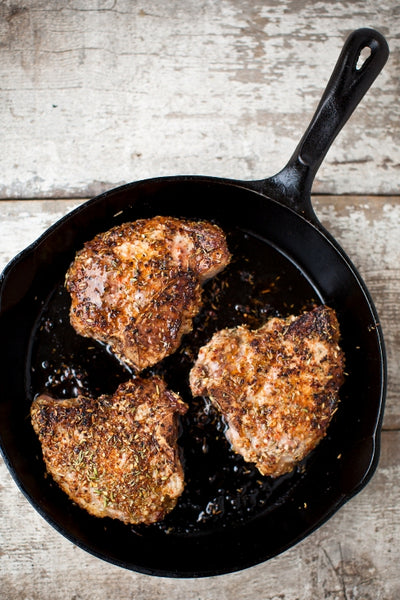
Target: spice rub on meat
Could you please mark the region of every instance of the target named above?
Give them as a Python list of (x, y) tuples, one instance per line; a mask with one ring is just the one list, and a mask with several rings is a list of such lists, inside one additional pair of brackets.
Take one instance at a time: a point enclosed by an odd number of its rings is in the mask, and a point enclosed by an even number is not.
[(137, 371), (153, 365), (177, 350), (183, 335), (192, 330), (192, 319), (199, 312), (201, 305), (201, 286), (208, 279), (213, 277), (229, 263), (230, 256), (223, 231), (218, 227), (205, 221), (190, 221), (169, 217), (158, 216), (150, 219), (142, 219), (117, 226), (87, 242), (82, 250), (78, 252), (66, 275), (66, 287), (71, 296), (70, 322), (78, 333), (106, 343), (117, 357)]
[(190, 385), (193, 394), (208, 396), (211, 402), (222, 414), (227, 426), (226, 436), (234, 451), (242, 455), (245, 460), (255, 464), (263, 475), (275, 477), (291, 471), (323, 438), (338, 404), (338, 392), (344, 378), (344, 355), (339, 345), (339, 327), (335, 311), (325, 306), (320, 306), (297, 317), (272, 318), (257, 330), (250, 330), (245, 326), (218, 331), (207, 344), (200, 349), (197, 360), (190, 373)]
[(93, 515), (100, 517), (109, 517), (133, 524), (143, 523), (148, 524), (161, 520), (173, 509), (184, 488), (184, 476), (177, 445), (178, 427), (178, 416), (186, 412), (187, 406), (178, 395), (168, 390), (164, 381), (157, 376), (148, 379), (136, 378), (120, 385), (112, 396), (103, 395), (95, 399), (82, 396), (73, 399), (57, 400), (45, 395), (37, 396), (31, 407), (31, 420), (42, 447), (43, 456), (48, 472), (73, 501)]

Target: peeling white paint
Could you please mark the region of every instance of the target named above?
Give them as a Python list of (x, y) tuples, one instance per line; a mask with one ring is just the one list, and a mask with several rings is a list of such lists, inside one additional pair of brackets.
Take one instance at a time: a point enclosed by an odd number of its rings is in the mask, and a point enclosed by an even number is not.
[(246, 179), (266, 178), (285, 166), (311, 117), (348, 33), (361, 26), (375, 27), (387, 37), (392, 54), (387, 65), (333, 145), (319, 171), (314, 186), (314, 193), (358, 195), (314, 197), (318, 217), (343, 247), (363, 277), (376, 304), (385, 335), (389, 378), (380, 464), (375, 476), (366, 488), (309, 538), (271, 561), (245, 571), (221, 577), (193, 580), (158, 579), (123, 570), (94, 558), (60, 536), (28, 504), (0, 459), (0, 593), (8, 600), (107, 600), (111, 598), (143, 600), (217, 600), (259, 598), (265, 600), (354, 599), (397, 600), (400, 596), (398, 565), (400, 531), (399, 442), (400, 408), (397, 395), (400, 388), (400, 241), (400, 138), (398, 2), (391, 0), (324, 1), (268, 0), (172, 0), (74, 0), (60, 5), (40, 0), (25, 2), (6, 0), (0, 3), (0, 198), (50, 198), (46, 200), (0, 201), (0, 268), (82, 200), (128, 181), (163, 175), (191, 173)]
[(338, 138), (321, 168), (314, 190), (319, 193), (397, 193), (400, 164), (399, 122), (399, 80), (396, 66), (400, 49), (394, 17), (397, 4), (392, 0), (381, 3), (357, 0), (349, 4), (338, 2), (283, 2), (238, 0), (174, 3), (174, 8), (158, 0), (147, 3), (119, 0), (112, 9), (87, 9), (81, 0), (60, 9), (50, 9), (40, 0), (18, 7), (18, 3), (1, 5), (0, 54), (2, 143), (0, 150), (0, 197), (51, 197), (92, 195), (93, 182), (103, 182), (103, 190), (133, 180), (180, 173), (204, 174), (242, 179), (267, 177), (285, 165), (311, 117), (349, 31), (364, 25), (378, 27), (388, 38), (393, 56)]

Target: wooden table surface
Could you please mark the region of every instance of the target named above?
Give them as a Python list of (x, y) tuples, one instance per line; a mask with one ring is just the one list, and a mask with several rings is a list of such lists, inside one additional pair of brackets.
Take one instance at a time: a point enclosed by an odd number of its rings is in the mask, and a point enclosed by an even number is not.
[(311, 117), (347, 35), (356, 27), (375, 27), (386, 36), (392, 53), (387, 65), (330, 150), (315, 180), (313, 200), (317, 215), (348, 253), (370, 290), (382, 322), (387, 347), (389, 382), (382, 436), (382, 450), (378, 469), (368, 486), (306, 540), (268, 562), (237, 573), (207, 579), (175, 580), (152, 577), (127, 571), (94, 558), (59, 535), (40, 517), (19, 491), (2, 461), (0, 465), (0, 598), (7, 600), (81, 600), (132, 599), (211, 600), (255, 598), (266, 600), (398, 600), (400, 596), (399, 556), (400, 552), (400, 305), (400, 200), (399, 191), (400, 169), (399, 119), (400, 5), (394, 0), (316, 1), (276, 0), (68, 0), (64, 2), (5, 0), (0, 2), (0, 268), (65, 213), (88, 198), (122, 183), (159, 175), (202, 174), (249, 179), (267, 177), (284, 166)]

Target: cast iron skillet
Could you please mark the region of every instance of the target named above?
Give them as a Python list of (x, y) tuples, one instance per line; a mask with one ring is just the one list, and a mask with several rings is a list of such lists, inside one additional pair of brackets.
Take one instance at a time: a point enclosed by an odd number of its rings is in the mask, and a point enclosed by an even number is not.
[[(1, 445), (5, 461), (22, 492), (45, 519), (76, 545), (103, 559), (126, 568), (160, 576), (195, 577), (233, 572), (269, 559), (310, 534), (368, 482), (377, 465), (386, 380), (385, 356), (381, 329), (370, 295), (350, 260), (315, 217), (310, 200), (311, 185), (318, 168), (331, 143), (387, 60), (388, 48), (385, 39), (376, 31), (361, 28), (349, 36), (313, 120), (285, 169), (269, 179), (249, 182), (197, 176), (166, 177), (131, 183), (105, 193), (80, 206), (49, 229), (7, 266), (1, 277), (1, 309), (0, 328), (3, 350), (1, 365)], [(159, 214), (208, 219), (223, 226), (234, 258), (231, 265), (205, 288), (203, 312), (196, 318), (194, 332), (185, 338), (181, 350), (147, 373), (160, 372), (173, 390), (179, 391), (191, 407), (183, 422), (181, 439), (187, 487), (175, 510), (159, 525), (132, 527), (110, 519), (97, 519), (74, 505), (45, 472), (39, 445), (29, 422), (29, 407), (35, 394), (45, 390), (62, 399), (83, 390), (95, 394), (111, 392), (132, 374), (112, 357), (106, 347), (76, 335), (68, 322), (69, 299), (63, 288), (64, 273), (83, 242), (121, 222)], [(341, 393), (341, 403), (324, 440), (293, 473), (274, 480), (262, 476), (230, 451), (223, 435), (223, 425), (204, 400), (191, 398), (187, 385), (188, 373), (198, 348), (217, 329), (245, 322), (257, 327), (269, 316), (296, 313), (322, 302), (336, 309), (340, 322), (348, 375)], [(371, 53), (360, 69), (356, 66), (362, 49), (369, 47)]]

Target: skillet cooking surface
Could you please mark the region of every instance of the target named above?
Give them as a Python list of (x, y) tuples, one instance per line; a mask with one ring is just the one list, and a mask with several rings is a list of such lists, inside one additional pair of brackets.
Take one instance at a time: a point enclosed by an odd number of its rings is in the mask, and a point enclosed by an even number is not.
[[(178, 391), (191, 408), (182, 420), (183, 426), (181, 442), (185, 464), (187, 486), (176, 510), (159, 525), (152, 527), (176, 533), (198, 532), (247, 520), (272, 504), (271, 495), (282, 494), (283, 478), (274, 483), (270, 478), (261, 477), (257, 470), (231, 452), (223, 434), (224, 424), (204, 399), (193, 399), (187, 384), (189, 371), (200, 347), (219, 329), (245, 323), (254, 328), (259, 327), (268, 317), (299, 313), (313, 304), (318, 297), (314, 289), (297, 267), (266, 242), (238, 229), (228, 232), (228, 243), (233, 256), (232, 265), (206, 285), (203, 293), (204, 303), (201, 313), (194, 319), (194, 331), (185, 337), (179, 351), (146, 372), (162, 375), (172, 390)], [(31, 361), (31, 397), (36, 393), (45, 391), (58, 398), (75, 396), (80, 392), (95, 396), (105, 393), (112, 394), (120, 383), (130, 377), (132, 373), (113, 358), (105, 346), (77, 335), (69, 323), (69, 295), (60, 281), (45, 303), (33, 332)]]
[[(313, 225), (288, 208), (234, 182), (201, 178), (165, 178), (125, 186), (97, 198), (58, 223), (21, 257), (6, 275), (3, 297), (3, 333), (10, 341), (9, 364), (3, 365), (12, 404), (4, 416), (9, 425), (5, 434), (6, 459), (23, 491), (48, 521), (76, 544), (109, 561), (131, 569), (170, 576), (201, 576), (237, 570), (274, 556), (315, 529), (368, 480), (377, 459), (376, 447), (372, 449), (380, 413), (381, 366), (373, 315), (364, 290), (334, 244)], [(29, 421), (29, 406), (35, 394), (46, 390), (58, 397), (74, 396), (78, 390), (96, 394), (114, 391), (119, 382), (130, 377), (130, 372), (111, 356), (105, 346), (76, 335), (68, 321), (69, 298), (62, 285), (65, 272), (84, 240), (121, 222), (158, 214), (215, 220), (227, 234), (233, 258), (231, 266), (205, 285), (203, 311), (195, 320), (195, 330), (185, 338), (179, 351), (148, 372), (161, 372), (172, 389), (180, 392), (191, 408), (183, 420), (180, 442), (183, 450), (187, 487), (176, 508), (162, 523), (150, 526), (132, 527), (113, 520), (93, 517), (72, 503), (45, 472), (40, 447)], [(338, 311), (349, 375), (341, 393), (342, 402), (323, 441), (293, 473), (274, 480), (264, 477), (230, 451), (223, 434), (223, 424), (202, 399), (192, 399), (188, 390), (187, 376), (198, 349), (216, 329), (246, 322), (254, 328), (273, 315), (288, 315), (310, 307), (323, 301)], [(25, 368), (25, 381), (20, 380)]]

